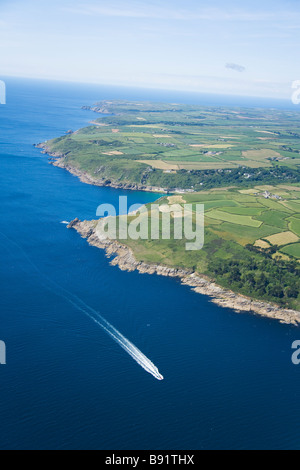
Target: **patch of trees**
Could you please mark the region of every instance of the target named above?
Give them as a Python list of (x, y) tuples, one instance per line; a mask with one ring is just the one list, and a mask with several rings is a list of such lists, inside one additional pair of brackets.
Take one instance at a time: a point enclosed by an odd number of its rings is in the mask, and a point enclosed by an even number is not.
[(256, 259), (250, 256), (245, 259), (234, 259), (230, 260), (212, 259), (209, 264), (209, 270), (216, 278), (220, 283), (232, 289), (235, 289), (249, 296), (273, 301), (285, 305), (289, 305), (292, 299), (298, 299), (300, 292), (300, 270), (299, 263), (293, 260), (289, 261), (278, 259), (267, 258), (263, 259)]
[(253, 246), (255, 245), (248, 244), (245, 248), (254, 253), (257, 253), (262, 255), (268, 258), (272, 258), (273, 255), (277, 252), (279, 248), (278, 245), (271, 246), (268, 248), (262, 248), (258, 246)]
[(122, 142), (121, 142), (117, 140), (113, 141), (109, 141), (103, 140), (99, 139), (101, 140), (92, 140), (90, 141), (91, 143), (96, 145), (108, 147), (109, 146), (116, 148), (117, 147), (121, 147), (123, 146)]
[(168, 188), (171, 190), (175, 188), (192, 189), (198, 191), (202, 189), (207, 189), (230, 186), (234, 185), (244, 187), (251, 187), (255, 184), (259, 183), (268, 184), (279, 184), (280, 182), (289, 183), (300, 183), (300, 170), (278, 165), (270, 168), (257, 168), (241, 167), (230, 170), (229, 169), (209, 170), (180, 170), (175, 174), (166, 174), (161, 170), (154, 171), (148, 179), (150, 184)]
[(236, 184), (244, 186), (250, 186), (254, 183), (262, 182), (266, 184), (275, 184), (281, 181), (293, 183), (300, 182), (300, 170), (278, 165), (270, 168), (259, 168), (255, 169), (244, 167), (242, 167), (230, 170), (208, 170), (198, 172), (201, 174), (203, 185), (207, 188), (211, 188), (219, 186), (235, 185)]

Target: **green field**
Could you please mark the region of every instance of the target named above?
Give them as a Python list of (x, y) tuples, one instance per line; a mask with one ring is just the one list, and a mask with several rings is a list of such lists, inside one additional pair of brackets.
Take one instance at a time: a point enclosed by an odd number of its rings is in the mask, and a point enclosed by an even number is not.
[(290, 219), (289, 218), (290, 226), (290, 230), (294, 232), (294, 233), (300, 237), (300, 219), (298, 219), (295, 217)]
[(221, 210), (211, 210), (213, 211), (209, 211), (208, 215), (211, 219), (215, 219), (234, 224), (243, 226), (259, 228), (262, 224), (262, 222), (252, 219), (252, 217), (244, 215), (239, 215), (231, 214)]
[(296, 244), (290, 245), (282, 249), (281, 251), (286, 254), (293, 257), (298, 258), (300, 259), (300, 243), (298, 243)]
[(269, 225), (272, 225), (281, 229), (287, 229), (288, 227), (287, 215), (285, 212), (281, 212), (278, 208), (278, 210), (267, 211), (258, 216), (257, 219)]

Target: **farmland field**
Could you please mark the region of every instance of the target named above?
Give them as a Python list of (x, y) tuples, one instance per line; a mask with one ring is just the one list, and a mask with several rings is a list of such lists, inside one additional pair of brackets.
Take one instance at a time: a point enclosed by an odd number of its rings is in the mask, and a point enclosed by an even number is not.
[(300, 240), (299, 239), (297, 235), (296, 235), (292, 232), (283, 232), (269, 237), (265, 239), (270, 242), (273, 245), (281, 246), (290, 244), (291, 243), (295, 243)]
[(231, 223), (244, 226), (253, 227), (259, 228), (262, 224), (262, 222), (251, 219), (253, 218), (249, 216), (237, 215), (228, 213), (224, 211), (213, 210), (208, 213), (208, 216), (213, 219), (221, 220), (222, 221)]
[(291, 218), (290, 221), (290, 228), (294, 233), (300, 237), (300, 219), (295, 218)]
[(300, 259), (300, 243), (298, 243), (296, 244), (290, 245), (281, 250), (283, 251), (282, 252), (287, 254), (287, 255), (295, 257)]

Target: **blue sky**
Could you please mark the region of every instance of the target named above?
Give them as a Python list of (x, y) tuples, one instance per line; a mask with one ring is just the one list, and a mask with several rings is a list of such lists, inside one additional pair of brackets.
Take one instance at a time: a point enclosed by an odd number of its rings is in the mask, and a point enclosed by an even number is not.
[(291, 85), (294, 80), (300, 80), (300, 72), (298, 54), (300, 43), (300, 0), (246, 0), (242, 2), (234, 0), (159, 0), (58, 0), (0, 0), (0, 76), (20, 76), (96, 83), (172, 89), (205, 92), (286, 98), (291, 96)]

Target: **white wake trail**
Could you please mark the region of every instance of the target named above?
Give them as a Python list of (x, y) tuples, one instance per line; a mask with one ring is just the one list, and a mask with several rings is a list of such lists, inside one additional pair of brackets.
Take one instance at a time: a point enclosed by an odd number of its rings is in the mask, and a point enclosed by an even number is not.
[[(143, 369), (154, 377), (158, 380), (163, 380), (164, 378), (160, 373), (157, 367), (153, 364), (151, 360), (144, 355), (137, 347), (124, 336), (112, 325), (103, 318), (100, 314), (77, 298), (75, 302), (70, 298), (66, 298), (69, 302), (84, 313), (104, 330), (108, 333), (110, 337), (138, 363)], [(79, 304), (79, 301), (83, 305), (82, 308)], [(70, 296), (74, 297), (71, 293)]]
[(152, 363), (150, 359), (145, 356), (138, 348), (125, 337), (114, 327), (110, 324), (104, 319), (102, 318), (103, 323), (101, 323), (102, 328), (104, 328), (108, 333), (128, 354), (146, 371), (154, 376), (158, 380), (163, 380), (163, 376), (159, 372), (158, 368)]
[(46, 289), (63, 298), (70, 303), (77, 309), (81, 311), (107, 332), (112, 339), (124, 350), (146, 371), (158, 380), (163, 380), (164, 378), (159, 372), (158, 368), (132, 343), (113, 326), (108, 322), (95, 310), (89, 306), (79, 298), (62, 287), (42, 273), (21, 246), (16, 242), (7, 237), (4, 233), (0, 232), (0, 235), (4, 237), (8, 242), (14, 246), (14, 250), (8, 250), (14, 253), (16, 246), (27, 261), (34, 269), (38, 274), (39, 281)]

